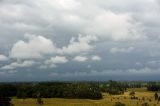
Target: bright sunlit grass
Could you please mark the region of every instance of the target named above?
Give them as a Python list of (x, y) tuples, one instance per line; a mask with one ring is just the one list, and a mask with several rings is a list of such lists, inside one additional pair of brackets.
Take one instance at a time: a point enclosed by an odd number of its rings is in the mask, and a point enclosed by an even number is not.
[[(103, 93), (103, 99), (99, 100), (82, 99), (65, 99), (57, 98), (43, 99), (44, 103), (44, 105), (42, 106), (112, 106), (116, 103), (114, 102), (121, 102), (126, 104), (126, 106), (140, 106), (143, 104), (141, 103), (147, 102), (150, 106), (154, 106), (155, 103), (157, 105), (155, 106), (160, 106), (160, 104), (157, 104), (157, 101), (154, 100), (154, 92), (147, 92), (145, 88), (136, 88), (134, 89), (128, 89), (128, 92), (125, 92), (124, 95), (110, 95), (106, 93)], [(12, 103), (16, 106), (38, 106), (38, 104), (36, 104), (36, 99), (28, 99), (22, 100), (24, 99), (19, 99), (13, 98)], [(141, 100), (131, 100), (129, 94), (130, 90), (131, 91), (134, 90), (136, 93), (136, 95), (134, 96), (139, 97), (137, 98)], [(145, 97), (145, 101), (142, 100), (142, 97)], [(148, 100), (151, 99), (151, 102)]]

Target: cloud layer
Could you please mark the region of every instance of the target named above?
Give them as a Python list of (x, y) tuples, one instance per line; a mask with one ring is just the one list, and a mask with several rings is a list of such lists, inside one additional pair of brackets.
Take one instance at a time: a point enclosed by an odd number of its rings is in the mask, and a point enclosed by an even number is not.
[(158, 0), (136, 0), (132, 1), (128, 0), (87, 0), (33, 0), (0, 0), (0, 67), (0, 81), (10, 81), (14, 80), (21, 81), (23, 78), (35, 80), (52, 80), (52, 75), (54, 76), (54, 80), (79, 80), (83, 79), (90, 80), (103, 79), (101, 80), (110, 79), (121, 79), (120, 76), (128, 80), (131, 78), (126, 76), (138, 75), (136, 79), (147, 79), (147, 76), (154, 80), (160, 80), (154, 76), (160, 74), (159, 69), (160, 53), (159, 55), (160, 47), (160, 29), (159, 31), (160, 24), (159, 20), (160, 4)]

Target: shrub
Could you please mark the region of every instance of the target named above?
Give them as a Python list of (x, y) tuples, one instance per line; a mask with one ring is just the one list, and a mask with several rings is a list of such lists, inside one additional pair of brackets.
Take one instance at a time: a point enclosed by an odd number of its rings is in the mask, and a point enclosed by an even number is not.
[(38, 97), (37, 100), (37, 104), (42, 105), (43, 105), (43, 101), (42, 98)]
[(131, 91), (129, 95), (133, 97), (135, 96), (135, 92), (133, 91)]
[(150, 105), (146, 102), (141, 105), (143, 106), (148, 106)]

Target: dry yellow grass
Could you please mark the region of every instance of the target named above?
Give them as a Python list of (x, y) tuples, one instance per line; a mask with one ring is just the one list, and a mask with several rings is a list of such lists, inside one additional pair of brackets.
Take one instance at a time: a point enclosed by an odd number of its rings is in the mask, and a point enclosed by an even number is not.
[[(159, 104), (156, 103), (158, 102), (154, 100), (154, 92), (149, 92), (144, 89), (138, 89), (138, 88), (136, 89), (128, 89), (128, 92), (125, 92), (124, 95), (111, 95), (104, 93), (103, 94), (103, 99), (99, 100), (80, 99), (65, 99), (55, 98), (47, 99), (43, 99), (44, 103), (44, 105), (42, 106), (112, 106), (116, 103), (114, 102), (121, 102), (126, 104), (126, 106), (140, 106), (143, 104), (141, 103), (147, 102), (150, 106), (154, 106), (155, 103), (157, 105), (155, 106), (160, 106), (160, 102)], [(12, 101), (12, 103), (16, 106), (39, 106), (36, 103), (36, 99), (24, 99), (26, 100), (20, 99), (15, 99), (15, 97)], [(140, 100), (131, 100), (129, 94), (130, 90), (131, 91), (134, 90), (136, 93), (136, 98), (137, 96)], [(142, 97), (145, 97), (145, 102), (144, 100), (143, 102)], [(151, 102), (148, 100), (151, 99)]]

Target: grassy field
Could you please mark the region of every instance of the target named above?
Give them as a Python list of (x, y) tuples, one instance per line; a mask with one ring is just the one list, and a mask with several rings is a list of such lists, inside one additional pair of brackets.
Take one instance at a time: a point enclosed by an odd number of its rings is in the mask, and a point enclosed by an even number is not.
[[(44, 105), (42, 106), (112, 106), (116, 103), (114, 102), (121, 102), (126, 104), (126, 106), (140, 106), (145, 102), (146, 102), (150, 105), (148, 106), (160, 106), (160, 102), (158, 105), (157, 101), (154, 100), (154, 92), (149, 92), (144, 88), (140, 88), (142, 89), (136, 88), (138, 89), (128, 89), (128, 91), (123, 94), (125, 95), (109, 95), (105, 93), (103, 93), (103, 99), (99, 100), (80, 99), (63, 99), (55, 98), (47, 99), (43, 99), (44, 103)], [(36, 103), (36, 99), (28, 99), (22, 100), (24, 99), (18, 99), (14, 98), (13, 97), (12, 102), (14, 105), (15, 106), (39, 106)], [(134, 91), (133, 90), (137, 93), (136, 94), (135, 96), (139, 98), (141, 100), (131, 100), (129, 94), (130, 91)], [(142, 97), (145, 97), (145, 101), (142, 100)], [(148, 100), (151, 99), (151, 101)]]

